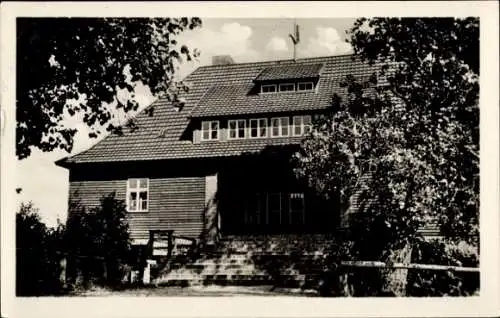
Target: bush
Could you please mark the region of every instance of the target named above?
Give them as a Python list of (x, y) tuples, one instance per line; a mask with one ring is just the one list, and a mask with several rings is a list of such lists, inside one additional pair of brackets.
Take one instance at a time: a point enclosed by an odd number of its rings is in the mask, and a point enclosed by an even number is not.
[(83, 207), (78, 205), (72, 207), (71, 212), (68, 218), (66, 239), (71, 264), (69, 275), (73, 284), (77, 286), (87, 288), (91, 283), (114, 288), (120, 287), (124, 265), (130, 262), (131, 247), (126, 216), (126, 207), (124, 201), (115, 199), (115, 192), (101, 198), (99, 206), (88, 211)]
[(60, 224), (57, 228), (53, 229), (46, 226), (41, 220), (37, 209), (35, 209), (31, 203), (26, 204), (22, 203), (20, 209), (16, 215), (16, 294), (19, 296), (37, 296), (63, 293), (64, 289), (60, 280), (61, 270), (60, 262), (63, 257), (62, 250), (62, 239), (64, 231), (64, 226)]
[[(421, 270), (413, 270), (409, 272), (408, 287), (408, 296), (469, 296), (478, 292), (480, 285), (480, 277), (479, 273)], [(478, 247), (464, 241), (456, 243), (452, 241), (442, 240), (435, 240), (431, 241), (423, 241), (418, 244), (413, 257), (413, 263), (419, 263), (471, 267), (479, 267), (479, 260)]]

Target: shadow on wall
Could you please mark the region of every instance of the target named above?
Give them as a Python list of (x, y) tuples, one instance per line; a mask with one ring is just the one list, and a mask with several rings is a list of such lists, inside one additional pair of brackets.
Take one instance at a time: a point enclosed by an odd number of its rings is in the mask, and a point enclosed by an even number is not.
[(220, 239), (220, 218), (218, 206), (219, 197), (217, 189), (217, 174), (212, 176), (208, 176), (206, 180), (206, 200), (205, 205), (202, 216), (203, 220), (203, 227), (202, 232), (200, 236), (200, 247), (204, 247), (208, 244), (217, 244)]

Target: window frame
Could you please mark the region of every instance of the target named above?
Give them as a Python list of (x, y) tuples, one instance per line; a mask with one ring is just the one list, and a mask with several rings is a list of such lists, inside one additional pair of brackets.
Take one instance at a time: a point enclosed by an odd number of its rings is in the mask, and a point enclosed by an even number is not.
[[(264, 84), (262, 85), (261, 86), (261, 94), (274, 94), (278, 92), (278, 88), (277, 84)], [(264, 87), (274, 87), (274, 91), (272, 92), (264, 92)]]
[[(315, 87), (314, 82), (310, 81), (306, 81), (308, 82), (298, 82), (297, 87), (297, 91), (300, 92), (314, 91), (315, 89)], [(312, 88), (310, 89), (300, 89), (300, 85), (302, 84), (303, 85), (311, 84)]]
[[(230, 119), (229, 121), (228, 119), (227, 134), (227, 138), (228, 140), (245, 139), (247, 138), (247, 120), (245, 119)], [(236, 124), (235, 133), (236, 131), (235, 137), (231, 137), (231, 122), (235, 122)], [(243, 133), (243, 137), (239, 137), (239, 131), (241, 128), (239, 125), (240, 122), (244, 122)]]
[[(200, 134), (201, 132), (200, 140), (203, 141), (215, 141), (220, 140), (220, 121), (218, 120), (209, 120), (207, 121), (202, 121), (201, 125)], [(208, 130), (209, 138), (207, 139), (204, 138), (204, 132), (207, 131), (203, 129), (203, 127), (204, 123), (208, 123), (209, 130), (208, 128)], [(217, 123), (217, 130), (213, 130), (212, 127), (212, 123), (216, 123), (215, 122)], [(212, 133), (213, 131), (217, 131), (217, 138), (212, 138)]]
[[(149, 190), (150, 182), (149, 178), (128, 178), (126, 182), (127, 182), (126, 201), (126, 206), (127, 212), (132, 213), (138, 213), (149, 212), (149, 203), (150, 197)], [(130, 206), (130, 197), (131, 193), (136, 193), (137, 197), (136, 198), (136, 209), (132, 210)], [(140, 192), (146, 192), (146, 209), (142, 209), (142, 202), (144, 202), (140, 200)], [(131, 188), (130, 183), (133, 179), (137, 181), (137, 185), (135, 188)], [(146, 187), (140, 187), (140, 180), (146, 180)]]
[[(289, 82), (285, 82), (287, 83), (279, 83), (278, 87), (278, 91), (281, 93), (294, 92), (296, 91), (296, 87), (295, 83)], [(282, 90), (281, 87), (283, 86), (291, 86), (294, 88), (291, 90)]]
[[(292, 136), (302, 136), (306, 134), (306, 127), (309, 127), (309, 130), (312, 129), (312, 116), (310, 115), (296, 115), (298, 116), (293, 116), (292, 121)], [(300, 119), (300, 134), (296, 134), (295, 129), (297, 127), (296, 124), (296, 119)], [(308, 125), (304, 124), (304, 120), (307, 116), (309, 119), (310, 124)]]
[[(274, 138), (285, 137), (289, 137), (290, 135), (290, 118), (285, 116), (286, 117), (272, 117), (271, 119), (271, 123), (270, 128), (271, 132), (270, 137)], [(274, 120), (277, 119), (279, 120), (279, 133), (278, 135), (274, 135), (274, 131), (273, 120)], [(282, 134), (283, 129), (284, 125), (282, 125), (282, 119), (286, 119), (287, 121), (287, 133), (286, 135)]]
[[(290, 225), (305, 225), (305, 213), (306, 209), (305, 200), (305, 194), (302, 192), (295, 192), (291, 193), (288, 193), (288, 205), (289, 211), (288, 220)], [(299, 195), (299, 198), (302, 199), (302, 210), (300, 211), (293, 211), (292, 208), (292, 199), (297, 199), (292, 195)], [(295, 214), (300, 213), (301, 217), (301, 222), (297, 224), (293, 224), (292, 219), (293, 219), (292, 214)]]
[[(249, 133), (248, 138), (251, 139), (268, 138), (269, 134), (269, 122), (268, 118), (252, 118), (250, 119), (249, 120), (249, 128), (248, 126)], [(252, 122), (257, 122), (257, 126), (256, 128), (257, 132), (257, 136), (255, 137), (252, 136)], [(263, 136), (260, 135), (261, 128), (264, 128), (260, 125), (261, 121), (265, 121), (266, 122), (265, 131), (265, 135)]]

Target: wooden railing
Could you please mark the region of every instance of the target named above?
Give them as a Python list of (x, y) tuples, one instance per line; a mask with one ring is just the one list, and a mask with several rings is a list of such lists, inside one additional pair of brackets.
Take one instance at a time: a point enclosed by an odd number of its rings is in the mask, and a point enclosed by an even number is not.
[(167, 256), (169, 259), (172, 255), (172, 253), (174, 246), (174, 238), (173, 236), (174, 230), (150, 230), (149, 233), (149, 239), (147, 247), (147, 255), (151, 257), (152, 255), (153, 257), (154, 249), (154, 243), (157, 239), (158, 238), (165, 238), (166, 235), (167, 245)]
[(406, 269), (429, 270), (445, 271), (464, 272), (475, 272), (479, 273), (479, 268), (475, 267), (471, 267), (449, 266), (445, 265), (423, 264), (418, 264), (412, 263), (408, 264), (400, 263), (386, 263), (379, 261), (342, 261), (340, 266), (349, 267), (355, 267), (376, 268), (399, 269)]

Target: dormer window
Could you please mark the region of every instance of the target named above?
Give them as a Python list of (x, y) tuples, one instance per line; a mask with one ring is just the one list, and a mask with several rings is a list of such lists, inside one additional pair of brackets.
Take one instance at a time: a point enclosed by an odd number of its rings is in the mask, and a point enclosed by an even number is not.
[(283, 83), (279, 84), (279, 91), (282, 92), (286, 92), (295, 91), (295, 84), (293, 83)]
[(261, 88), (261, 93), (276, 93), (277, 91), (277, 85), (273, 84), (268, 84), (270, 85), (262, 85)]
[(309, 91), (314, 90), (314, 83), (312, 82), (299, 82), (297, 88), (298, 91)]
[(203, 141), (214, 140), (218, 140), (219, 138), (219, 121), (203, 121), (202, 123), (201, 136), (201, 140)]

